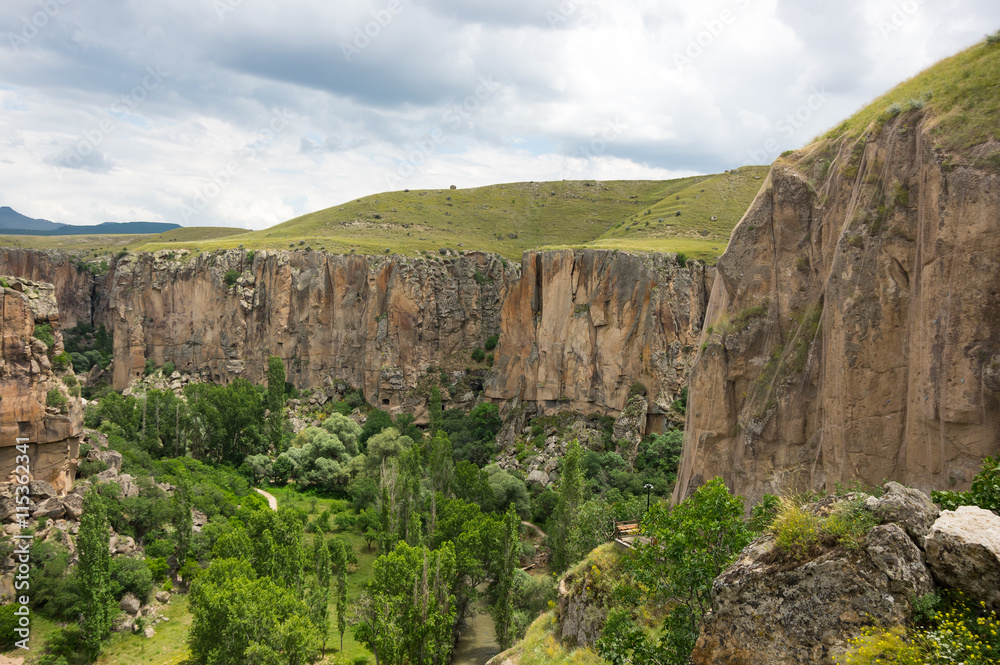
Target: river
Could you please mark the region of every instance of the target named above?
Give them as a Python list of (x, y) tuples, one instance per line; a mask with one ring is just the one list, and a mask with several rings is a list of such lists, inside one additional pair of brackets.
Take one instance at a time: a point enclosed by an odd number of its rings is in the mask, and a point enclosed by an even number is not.
[(491, 616), (486, 613), (481, 613), (467, 619), (467, 628), (456, 645), (453, 656), (452, 665), (484, 665), (494, 656), (501, 652), (495, 638), (493, 622)]

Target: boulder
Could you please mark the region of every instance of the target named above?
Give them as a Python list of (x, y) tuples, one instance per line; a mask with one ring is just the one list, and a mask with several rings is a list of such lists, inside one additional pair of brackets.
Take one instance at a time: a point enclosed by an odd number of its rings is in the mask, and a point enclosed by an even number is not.
[(73, 520), (78, 520), (81, 518), (83, 510), (83, 497), (78, 494), (74, 493), (68, 495), (61, 500), (67, 517)]
[(151, 626), (147, 626), (144, 630), (144, 636), (147, 638), (151, 638), (155, 635), (155, 631), (153, 627)]
[(62, 502), (57, 497), (51, 497), (35, 505), (31, 515), (35, 519), (43, 518), (56, 519), (62, 517), (65, 513), (65, 509)]
[(549, 485), (550, 482), (549, 475), (543, 471), (539, 470), (534, 470), (526, 477), (526, 484), (528, 485), (537, 484), (544, 488)]
[(171, 595), (168, 591), (158, 591), (155, 595), (156, 601), (162, 604), (166, 604), (169, 602)]
[(136, 596), (129, 591), (122, 599), (119, 605), (120, 609), (128, 614), (133, 616), (138, 615), (140, 608), (140, 602)]
[(110, 470), (114, 470), (116, 474), (120, 473), (122, 464), (122, 453), (112, 450), (106, 450), (90, 449), (87, 459), (91, 461), (98, 461), (102, 462), (108, 466)]
[(963, 506), (954, 511), (944, 511), (934, 524), (924, 544), (927, 564), (936, 580), (943, 586), (961, 589), (975, 603), (984, 602), (994, 610), (1000, 610), (1000, 517), (990, 511), (972, 506)]
[(738, 561), (713, 582), (713, 610), (706, 617), (691, 660), (698, 665), (721, 663), (732, 665), (826, 663), (866, 626), (904, 626), (911, 616), (910, 600), (933, 590), (932, 578), (922, 561), (920, 551), (901, 526), (891, 523), (874, 527), (859, 549), (833, 548), (806, 562), (794, 561), (776, 551), (774, 535), (762, 535), (742, 552)]
[(58, 494), (57, 490), (48, 482), (40, 480), (32, 480), (29, 487), (30, 495), (37, 500), (42, 500), (57, 496)]
[(918, 490), (906, 487), (896, 482), (889, 482), (884, 485), (885, 493), (882, 497), (870, 497), (866, 504), (881, 524), (896, 523), (903, 527), (914, 542), (921, 545), (941, 513), (927, 495)]

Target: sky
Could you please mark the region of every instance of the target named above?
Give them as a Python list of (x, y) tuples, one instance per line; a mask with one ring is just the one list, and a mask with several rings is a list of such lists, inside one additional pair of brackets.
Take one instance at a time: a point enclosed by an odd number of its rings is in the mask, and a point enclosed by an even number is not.
[(1000, 28), (1000, 2), (992, 0), (273, 0), (3, 0), (0, 10), (0, 203), (29, 216), (74, 224), (141, 220), (258, 229), (380, 191), (568, 179), (664, 179), (770, 162), (784, 150), (800, 147), (896, 84)]

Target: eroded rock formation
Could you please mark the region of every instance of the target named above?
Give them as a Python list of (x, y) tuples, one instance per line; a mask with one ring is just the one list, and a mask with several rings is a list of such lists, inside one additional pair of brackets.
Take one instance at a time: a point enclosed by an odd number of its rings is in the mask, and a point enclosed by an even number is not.
[(1000, 174), (973, 166), (977, 149), (969, 159), (943, 153), (934, 143), (933, 121), (916, 111), (902, 115), (861, 138), (821, 142), (775, 164), (765, 186), (737, 228), (719, 265), (706, 320), (705, 349), (692, 369), (684, 456), (674, 498), (679, 501), (705, 480), (721, 475), (733, 491), (756, 501), (763, 493), (810, 488), (832, 490), (836, 483), (859, 479), (874, 486), (889, 478), (926, 490), (968, 486), (985, 456), (1000, 452), (1000, 383), (996, 379), (1000, 337)]
[(612, 251), (527, 252), (522, 263), (522, 275), (504, 302), (500, 319), (502, 329), (494, 369), (486, 380), (486, 396), (495, 400), (518, 399), (535, 403), (542, 412), (573, 410), (617, 415), (624, 407), (633, 383), (642, 383), (650, 400), (651, 429), (661, 431), (664, 417), (686, 382), (688, 368), (695, 355), (712, 272), (701, 264), (678, 265), (673, 254), (634, 254)]
[[(6, 287), (0, 286), (0, 468), (4, 474), (0, 481), (5, 483), (16, 468), (15, 458), (19, 453), (16, 448), (18, 438), (28, 439), (29, 473), (33, 481), (43, 481), (47, 487), (32, 488), (32, 495), (46, 500), (55, 494), (64, 494), (72, 485), (83, 420), (80, 400), (74, 397), (53, 367), (52, 359), (63, 351), (61, 336), (58, 332), (59, 316), (53, 285), (5, 276)], [(35, 336), (36, 325), (50, 325), (54, 342), (52, 349)], [(66, 401), (64, 406), (48, 406), (48, 392), (54, 390)], [(5, 494), (0, 498), (0, 513), (13, 512), (13, 500)]]

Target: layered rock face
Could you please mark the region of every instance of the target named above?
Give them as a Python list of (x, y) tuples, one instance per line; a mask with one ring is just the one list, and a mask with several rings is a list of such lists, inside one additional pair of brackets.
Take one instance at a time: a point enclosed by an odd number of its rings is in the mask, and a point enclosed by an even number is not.
[(778, 160), (760, 194), (737, 228), (719, 265), (706, 320), (705, 349), (692, 369), (685, 450), (674, 500), (681, 500), (706, 479), (721, 475), (733, 491), (756, 501), (762, 493), (810, 488), (832, 490), (837, 482), (859, 479), (875, 486), (888, 478), (923, 489), (967, 487), (984, 457), (1000, 450), (1000, 326), (1000, 176), (935, 149), (929, 120), (911, 112), (898, 117), (864, 140), (817, 144), (792, 161)]
[[(0, 269), (54, 276), (60, 301), (75, 302), (77, 320), (104, 324), (115, 336), (114, 386), (121, 390), (142, 374), (147, 358), (160, 365), (170, 359), (179, 369), (200, 372), (205, 379), (228, 381), (238, 375), (261, 382), (270, 353), (284, 359), (288, 380), (303, 388), (343, 383), (363, 389), (367, 398), (382, 409), (416, 411), (419, 422), (429, 390), (422, 382), (430, 369), (459, 372), (472, 364), (468, 355), (491, 335), (501, 335), (494, 365), (485, 380), (486, 398), (528, 405), (536, 412), (577, 411), (617, 415), (623, 408), (634, 383), (642, 383), (649, 395), (648, 429), (658, 432), (685, 382), (708, 299), (713, 269), (694, 263), (681, 267), (674, 256), (587, 250), (525, 254), (523, 271), (493, 255), (468, 252), (456, 257), (425, 259), (333, 255), (308, 251), (219, 252), (191, 257), (165, 250), (150, 254), (128, 254), (115, 260), (108, 275), (96, 278), (59, 253), (8, 251), (0, 254)], [(232, 271), (240, 276), (228, 286), (224, 276)]]
[(655, 420), (667, 412), (686, 382), (688, 368), (695, 354), (713, 271), (698, 263), (680, 267), (672, 254), (629, 254), (613, 251), (527, 252), (522, 263), (522, 275), (504, 302), (500, 318), (502, 331), (495, 365), (486, 382), (486, 396), (492, 399), (533, 401), (545, 413), (567, 410), (618, 414), (625, 406), (632, 383), (642, 383), (649, 392), (651, 427), (657, 431), (663, 426)]
[[(6, 473), (15, 473), (18, 438), (28, 439), (29, 472), (32, 480), (49, 485), (31, 494), (40, 496), (66, 492), (72, 485), (83, 422), (80, 400), (69, 395), (68, 389), (54, 371), (50, 357), (62, 352), (62, 340), (58, 332), (59, 316), (53, 285), (7, 277), (8, 288), (0, 286), (0, 386), (0, 468)], [(51, 325), (55, 342), (52, 350), (44, 342), (34, 337), (36, 324)], [(6, 519), (13, 510), (13, 504), (6, 492), (0, 491), (0, 519)], [(52, 389), (58, 390), (66, 401), (66, 406), (60, 408), (47, 406), (47, 394)], [(0, 483), (9, 481), (5, 475)]]
[[(409, 394), (428, 369), (469, 365), (469, 352), (499, 330), (500, 303), (517, 273), (493, 255), (470, 253), (453, 259), (435, 260), (337, 255), (314, 252), (257, 252), (251, 262), (241, 249), (177, 262), (169, 252), (129, 255), (119, 260), (97, 310), (115, 336), (114, 386), (120, 389), (142, 374), (147, 357), (159, 365), (171, 359), (179, 369), (208, 370), (213, 380), (226, 382), (239, 375), (256, 382), (264, 380), (269, 354), (283, 358), (289, 380), (302, 387), (331, 385), (338, 380), (363, 388), (368, 399), (390, 411), (427, 397)], [(224, 278), (231, 270), (240, 275), (230, 287)]]
[(15, 275), (24, 279), (56, 285), (55, 293), (61, 325), (67, 328), (73, 327), (80, 323), (91, 323), (95, 284), (101, 281), (70, 258), (67, 254), (58, 251), (44, 252), (33, 250), (10, 248), (0, 248), (0, 274)]

